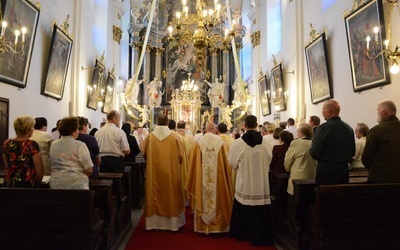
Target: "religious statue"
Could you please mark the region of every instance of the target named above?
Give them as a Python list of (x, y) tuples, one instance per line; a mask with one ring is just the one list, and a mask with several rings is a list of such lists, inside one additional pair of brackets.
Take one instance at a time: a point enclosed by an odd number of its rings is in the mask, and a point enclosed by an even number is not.
[(147, 85), (149, 100), (149, 106), (158, 107), (160, 107), (162, 98), (161, 87), (162, 89), (162, 81), (158, 80), (158, 79), (156, 76), (153, 81), (152, 81)]
[(219, 82), (218, 78), (215, 78), (215, 82), (211, 83), (206, 80), (203, 81), (206, 82), (210, 88), (207, 93), (208, 97), (209, 97), (210, 103), (212, 108), (218, 108), (223, 103), (224, 95), (224, 89), (225, 91), (226, 84), (222, 82)]
[(232, 88), (234, 91), (234, 98), (232, 102), (235, 107), (240, 107), (246, 104), (247, 102), (248, 93), (247, 84), (246, 82), (238, 78), (237, 78), (232, 86)]
[(134, 78), (130, 78), (127, 82), (125, 89), (125, 96), (129, 103), (137, 104), (138, 102), (138, 96), (140, 88), (140, 84), (142, 84), (144, 80), (145, 79), (139, 80), (137, 80), (134, 84), (133, 79)]
[(139, 117), (143, 118), (142, 119), (139, 123), (139, 126), (142, 127), (149, 121), (150, 107), (146, 106), (148, 105), (143, 105), (143, 108), (139, 108), (140, 113)]

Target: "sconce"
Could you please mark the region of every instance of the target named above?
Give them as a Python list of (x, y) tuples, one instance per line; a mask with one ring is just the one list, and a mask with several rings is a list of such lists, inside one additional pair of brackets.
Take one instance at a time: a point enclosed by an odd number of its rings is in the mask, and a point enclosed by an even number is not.
[[(104, 50), (102, 56), (98, 60), (96, 56), (96, 58), (94, 67), (85, 67), (81, 66), (81, 70), (86, 70), (93, 71), (93, 77), (92, 82), (87, 84), (88, 96), (88, 107), (94, 109), (96, 109), (96, 105), (97, 103), (97, 107), (102, 107), (106, 98), (106, 92), (104, 82), (104, 74), (105, 70), (104, 61), (104, 56), (105, 52)], [(114, 68), (109, 72), (113, 73), (114, 69)]]
[(398, 7), (400, 0), (384, 0), (383, 2), (389, 4), (387, 35), (386, 39), (384, 42), (385, 49), (381, 50), (381, 46), (378, 39), (379, 30), (378, 26), (373, 28), (374, 36), (374, 42), (371, 42), (371, 37), (368, 35), (366, 38), (367, 46), (365, 51), (368, 58), (374, 59), (382, 55), (388, 60), (389, 64), (389, 69), (390, 73), (395, 74), (399, 73), (400, 69), (399, 65), (397, 60), (400, 59), (400, 55), (399, 46), (396, 46), (394, 51), (390, 50), (389, 45), (390, 38), (391, 34), (391, 14), (394, 7)]
[(289, 92), (287, 91), (283, 92), (282, 88), (279, 88), (277, 92), (277, 93), (274, 91), (270, 92), (270, 90), (266, 91), (264, 94), (267, 96), (271, 103), (273, 103), (275, 107), (275, 110), (281, 110), (282, 107), (281, 106), (285, 104), (288, 100), (289, 96)]
[(5, 36), (8, 24), (8, 22), (3, 19), (2, 12), (3, 8), (2, 10), (1, 0), (0, 2), (0, 21), (1, 25), (0, 42), (0, 54), (3, 53), (17, 54), (23, 52), (25, 43), (25, 35), (27, 32), (27, 28), (23, 26), (19, 29), (17, 29), (13, 31), (14, 35), (14, 42), (12, 39), (8, 40), (6, 36)]

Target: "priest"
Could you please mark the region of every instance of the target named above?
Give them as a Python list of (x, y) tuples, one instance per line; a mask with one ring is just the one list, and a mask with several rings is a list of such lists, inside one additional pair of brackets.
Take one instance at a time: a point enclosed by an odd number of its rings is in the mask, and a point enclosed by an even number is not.
[(147, 136), (142, 145), (143, 152), (146, 162), (146, 170), (145, 175), (146, 179), (145, 192), (145, 204), (144, 208), (145, 222), (145, 229), (150, 230), (154, 229), (163, 230), (178, 231), (180, 227), (185, 224), (185, 210), (181, 177), (182, 148), (180, 146), (180, 142), (178, 138), (172, 134), (168, 127), (168, 117), (165, 115), (159, 115), (157, 118), (157, 125), (152, 133)]
[(190, 167), (185, 187), (190, 195), (190, 203), (191, 207), (194, 212), (194, 231), (201, 233), (217, 233), (228, 232), (233, 203), (233, 189), (231, 177), (231, 169), (226, 157), (226, 149), (222, 140), (216, 133), (216, 126), (213, 122), (206, 125), (206, 133), (199, 141), (195, 143), (190, 155)]

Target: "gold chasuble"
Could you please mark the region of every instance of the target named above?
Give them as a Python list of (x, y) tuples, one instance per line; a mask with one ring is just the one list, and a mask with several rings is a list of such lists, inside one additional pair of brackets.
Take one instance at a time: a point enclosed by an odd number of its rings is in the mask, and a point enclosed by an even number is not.
[(143, 144), (143, 154), (146, 160), (145, 183), (145, 201), (144, 214), (146, 218), (146, 230), (155, 229), (169, 230), (176, 231), (181, 226), (185, 224), (184, 213), (184, 204), (181, 174), (182, 149), (179, 138), (172, 135), (167, 126), (157, 126), (151, 134), (147, 136)]
[(190, 167), (185, 186), (190, 195), (190, 203), (195, 215), (194, 232), (209, 233), (228, 232), (232, 210), (234, 193), (231, 178), (231, 169), (226, 157), (226, 149), (220, 137), (211, 133), (206, 133), (201, 139), (193, 148), (190, 155)]

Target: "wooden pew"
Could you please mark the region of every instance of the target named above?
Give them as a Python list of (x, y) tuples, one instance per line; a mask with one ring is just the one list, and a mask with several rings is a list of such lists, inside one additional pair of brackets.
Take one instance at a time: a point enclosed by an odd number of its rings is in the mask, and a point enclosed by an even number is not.
[(97, 205), (100, 209), (101, 214), (104, 221), (103, 234), (102, 249), (109, 249), (116, 245), (116, 222), (117, 224), (116, 215), (117, 205), (116, 198), (113, 194), (113, 180), (90, 180), (89, 185), (90, 189), (94, 191), (98, 199), (98, 203)]
[(95, 196), (93, 192), (89, 190), (34, 189), (15, 188), (0, 188), (0, 242), (2, 249), (99, 249), (102, 238), (102, 233), (103, 222), (98, 208), (94, 208), (94, 202)]
[(310, 242), (311, 249), (400, 249), (400, 183), (394, 183), (390, 184), (358, 184), (336, 185), (322, 185), (316, 189), (316, 200), (315, 205), (310, 207), (308, 215), (308, 219)]
[(113, 194), (116, 198), (116, 202), (117, 206), (116, 215), (117, 220), (115, 232), (118, 237), (117, 242), (120, 242), (123, 238), (129, 231), (132, 225), (131, 216), (131, 209), (130, 200), (127, 195), (130, 195), (130, 179), (129, 177), (131, 173), (110, 173), (100, 172), (98, 179), (101, 180), (113, 180)]
[(272, 177), (275, 183), (270, 185), (271, 195), (271, 207), (272, 219), (273, 231), (275, 239), (285, 248), (288, 244), (285, 239), (287, 238), (288, 217), (287, 216), (287, 197), (288, 199), (287, 188), (289, 176), (290, 175), (282, 173), (284, 174), (277, 174), (273, 176), (270, 173), (270, 181)]
[(130, 190), (131, 196), (131, 208), (134, 209), (140, 209), (143, 207), (144, 199), (144, 172), (145, 164), (143, 161), (142, 163), (136, 162), (135, 162), (124, 163), (126, 167), (130, 167), (132, 168), (131, 181), (131, 192)]
[(307, 249), (308, 243), (308, 238), (307, 211), (310, 205), (314, 204), (315, 202), (314, 190), (315, 186), (315, 179), (293, 179), (294, 195), (289, 195), (288, 200), (288, 223), (289, 225), (287, 229), (288, 230), (287, 239), (292, 249)]

